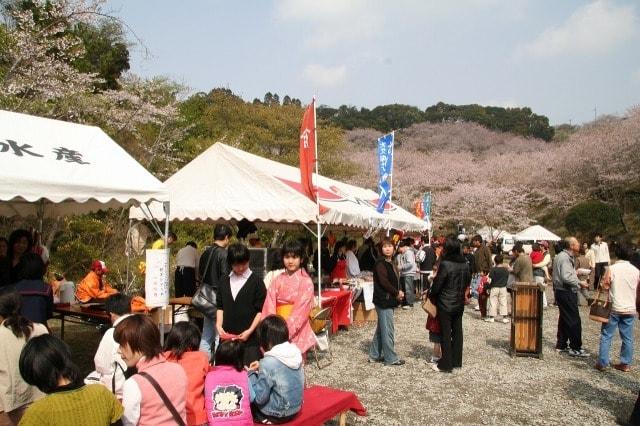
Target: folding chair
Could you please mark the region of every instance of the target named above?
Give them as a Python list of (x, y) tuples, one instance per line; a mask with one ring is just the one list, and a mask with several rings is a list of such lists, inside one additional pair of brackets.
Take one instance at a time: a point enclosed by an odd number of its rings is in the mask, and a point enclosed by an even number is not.
[[(321, 369), (331, 364), (333, 360), (333, 356), (331, 350), (329, 342), (329, 337), (332, 323), (331, 320), (331, 307), (327, 307), (314, 312), (310, 316), (310, 323), (315, 335), (316, 343), (311, 349), (317, 365), (319, 369)], [(320, 362), (319, 352), (324, 352), (329, 354), (329, 362), (322, 366)]]

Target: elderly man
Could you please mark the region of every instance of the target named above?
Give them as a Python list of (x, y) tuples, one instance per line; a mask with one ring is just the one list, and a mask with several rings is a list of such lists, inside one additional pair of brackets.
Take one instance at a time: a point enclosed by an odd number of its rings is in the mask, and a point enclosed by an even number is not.
[[(553, 265), (553, 286), (555, 294), (555, 299), (559, 309), (559, 318), (557, 336), (556, 350), (560, 352), (568, 352), (569, 356), (582, 357), (590, 356), (582, 347), (581, 332), (581, 321), (578, 308), (578, 300), (577, 293), (579, 288), (587, 288), (587, 282), (579, 280), (576, 273), (574, 257), (579, 253), (580, 245), (577, 239), (569, 236), (565, 241), (565, 249), (554, 258)], [(567, 341), (570, 342), (567, 348)]]

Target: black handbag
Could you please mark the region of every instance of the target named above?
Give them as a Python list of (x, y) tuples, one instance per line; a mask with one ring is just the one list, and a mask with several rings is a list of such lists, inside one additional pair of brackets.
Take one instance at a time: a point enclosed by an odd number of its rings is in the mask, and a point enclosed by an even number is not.
[(592, 320), (602, 323), (608, 323), (611, 310), (611, 305), (609, 296), (609, 292), (607, 289), (606, 292), (607, 296), (605, 301), (600, 299), (601, 287), (598, 287), (598, 289), (594, 299), (590, 306), (589, 317)]
[(192, 307), (207, 317), (215, 319), (217, 309), (216, 300), (217, 300), (216, 291), (212, 286), (204, 282), (204, 278), (208, 272), (210, 263), (215, 250), (215, 246), (211, 251), (204, 269), (202, 282), (193, 295), (191, 302)]

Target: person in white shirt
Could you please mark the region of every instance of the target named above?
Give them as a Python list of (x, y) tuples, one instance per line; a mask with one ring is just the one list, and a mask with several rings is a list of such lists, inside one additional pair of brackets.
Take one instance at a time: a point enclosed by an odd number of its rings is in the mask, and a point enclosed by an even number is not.
[(196, 267), (199, 263), (199, 257), (197, 251), (197, 245), (193, 240), (186, 243), (185, 247), (181, 248), (176, 255), (176, 265), (174, 286), (176, 298), (183, 297), (191, 297), (194, 295), (196, 288)]
[(127, 365), (122, 359), (118, 351), (119, 346), (114, 339), (114, 329), (122, 320), (131, 315), (131, 298), (125, 294), (117, 293), (109, 297), (105, 302), (105, 309), (110, 315), (113, 327), (109, 328), (104, 334), (94, 357), (95, 371), (91, 372), (83, 381), (87, 384), (100, 383), (109, 389), (120, 400), (122, 400), (122, 388), (126, 378)]
[(608, 244), (603, 241), (602, 233), (595, 233), (594, 243), (590, 246), (593, 253), (595, 261), (595, 266), (594, 289), (598, 288), (601, 280), (604, 276), (606, 268), (610, 263), (610, 258)]
[(355, 240), (349, 240), (346, 245), (347, 275), (348, 278), (356, 278), (360, 276), (361, 272), (358, 259), (355, 253), (356, 248), (357, 244)]
[(626, 244), (616, 244), (614, 251), (618, 260), (609, 267), (602, 282), (602, 287), (608, 290), (611, 304), (611, 311), (608, 322), (602, 325), (600, 341), (599, 358), (595, 368), (602, 371), (609, 367), (609, 352), (614, 333), (618, 328), (622, 341), (619, 363), (612, 366), (616, 369), (625, 372), (630, 371), (630, 367), (633, 357), (634, 324), (636, 315), (636, 304), (637, 292), (640, 279), (640, 271), (629, 262), (631, 251)]

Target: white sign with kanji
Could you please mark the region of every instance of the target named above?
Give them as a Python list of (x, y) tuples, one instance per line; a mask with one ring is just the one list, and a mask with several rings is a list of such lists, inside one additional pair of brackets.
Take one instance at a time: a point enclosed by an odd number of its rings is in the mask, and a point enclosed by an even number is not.
[(151, 307), (149, 308), (167, 306), (169, 302), (169, 270), (167, 249), (157, 249), (159, 250), (147, 249), (146, 254), (145, 296), (146, 306)]

